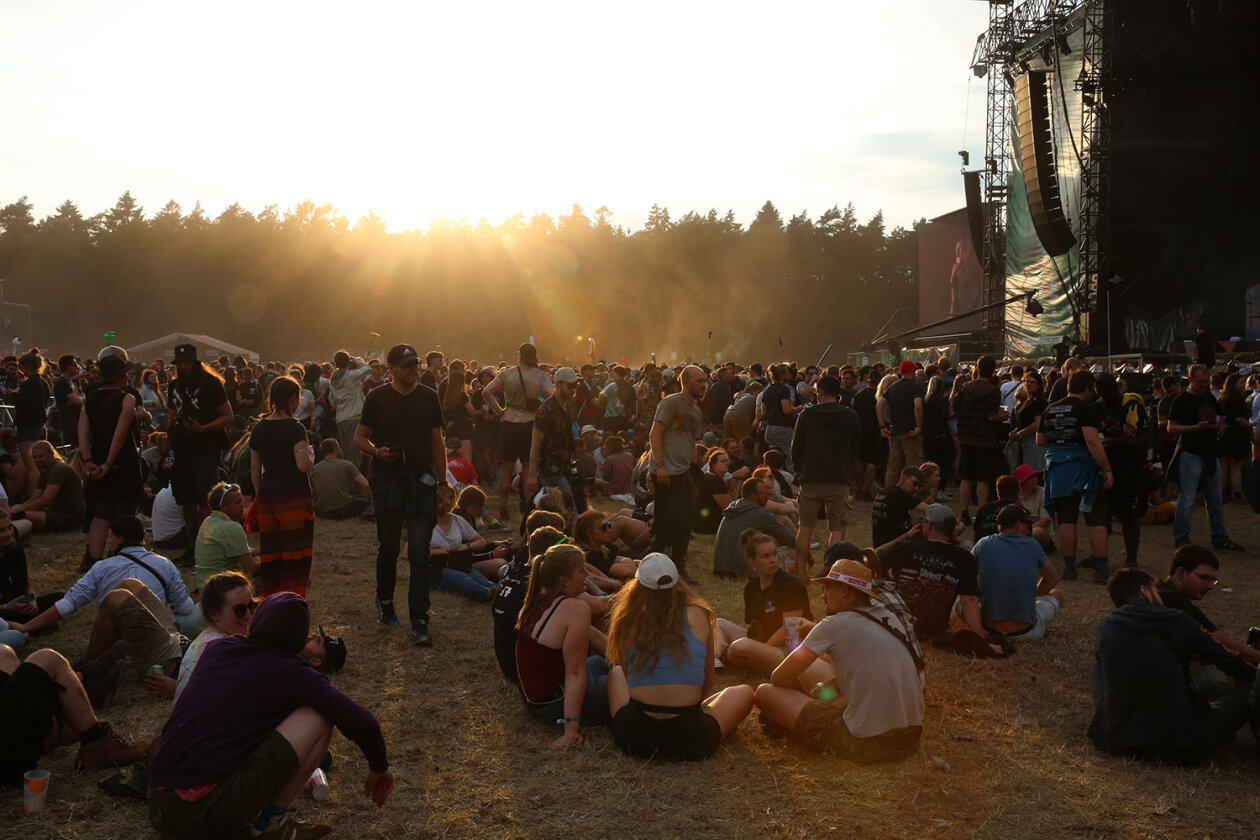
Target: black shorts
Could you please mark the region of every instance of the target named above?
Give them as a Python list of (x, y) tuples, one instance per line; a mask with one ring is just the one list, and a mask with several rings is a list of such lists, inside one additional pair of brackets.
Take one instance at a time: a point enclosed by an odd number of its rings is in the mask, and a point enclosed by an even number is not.
[(63, 512), (46, 510), (44, 530), (48, 532), (71, 532), (84, 526), (83, 516), (68, 514)]
[(671, 718), (654, 718), (647, 714), (636, 700), (631, 701), (618, 712), (612, 722), (612, 731), (615, 743), (625, 754), (643, 758), (657, 758), (669, 760), (690, 761), (702, 760), (716, 753), (722, 739), (721, 728), (716, 719), (703, 712), (699, 704)]
[(33, 442), (47, 439), (47, 430), (45, 425), (20, 425), (16, 427), (18, 442)]
[(963, 480), (993, 485), (999, 477), (1007, 472), (1009, 467), (1001, 451), (995, 446), (979, 446), (960, 444), (959, 477)]
[(921, 734), (921, 727), (915, 726), (901, 728), (870, 737), (857, 737), (850, 732), (844, 719), (844, 707), (811, 699), (801, 710), (792, 737), (814, 750), (863, 763), (871, 763), (905, 758), (917, 751)]
[(498, 459), (502, 462), (513, 462), (520, 459), (523, 466), (528, 466), (534, 426), (532, 422), (526, 423), (520, 423), (504, 421), (500, 423), (498, 443)]
[[(1074, 493), (1067, 496), (1057, 498), (1050, 504), (1055, 520), (1060, 525), (1075, 525), (1080, 515), (1080, 505), (1081, 497), (1079, 493)], [(1085, 512), (1084, 520), (1086, 527), (1109, 527), (1108, 496), (1107, 491), (1097, 491), (1092, 511)]]
[(130, 494), (113, 495), (106, 493), (93, 493), (91, 513), (92, 518), (110, 521), (122, 516), (130, 516), (135, 514), (139, 507), (140, 493)]
[(60, 686), (39, 666), (29, 663), (21, 663), (11, 675), (0, 672), (0, 785), (17, 787), (22, 785), (24, 773), (35, 768), (43, 750), (43, 740), (52, 726), (59, 704)]
[(191, 447), (186, 445), (176, 450), (171, 475), (171, 485), (176, 502), (182, 506), (206, 506), (209, 490), (219, 481), (219, 451), (214, 448)]

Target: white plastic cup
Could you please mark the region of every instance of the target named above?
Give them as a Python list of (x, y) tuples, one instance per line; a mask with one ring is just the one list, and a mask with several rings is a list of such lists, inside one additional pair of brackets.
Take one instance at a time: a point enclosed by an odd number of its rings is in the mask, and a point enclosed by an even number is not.
[(320, 768), (316, 768), (311, 774), (305, 785), (306, 789), (314, 800), (319, 801), (324, 801), (329, 797), (330, 791), (330, 787), (327, 776), (324, 770)]
[(804, 619), (800, 616), (785, 616), (783, 620), (786, 638), (786, 646), (791, 650), (795, 650), (801, 643), (800, 630)]
[(31, 813), (41, 811), (45, 804), (50, 777), (50, 771), (41, 769), (34, 769), (25, 773), (23, 789), (24, 795), (23, 799), (25, 811)]

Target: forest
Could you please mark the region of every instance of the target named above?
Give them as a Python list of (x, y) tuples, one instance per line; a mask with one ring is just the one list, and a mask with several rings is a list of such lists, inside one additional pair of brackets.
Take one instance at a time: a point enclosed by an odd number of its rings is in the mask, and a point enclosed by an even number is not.
[(25, 196), (0, 208), (0, 280), (5, 300), (31, 306), (32, 342), (51, 352), (95, 352), (111, 330), (118, 345), (138, 344), (175, 331), (208, 334), (259, 352), (264, 359), (325, 358), (340, 346), (359, 352), (403, 341), (482, 361), (510, 359), (516, 346), (533, 336), (543, 358), (584, 360), (594, 337), (596, 357), (643, 363), (653, 351), (665, 363), (674, 358), (815, 360), (830, 343), (835, 345), (829, 362), (858, 347), (898, 310), (906, 326), (917, 323), (918, 226), (886, 230), (882, 211), (861, 223), (851, 202), (810, 218), (804, 211), (785, 220), (770, 200), (745, 229), (730, 212), (689, 212), (677, 218), (655, 204), (641, 230), (626, 230), (605, 206), (589, 215), (576, 204), (568, 215), (518, 214), (499, 224), (440, 219), (426, 229), (388, 233), (385, 220), (370, 212), (353, 224), (331, 205), (304, 201), (283, 212), (273, 204), (255, 214), (234, 203), (213, 219), (198, 204), (188, 212), (173, 200), (149, 215), (129, 191), (109, 210), (86, 218), (69, 199), (41, 220)]

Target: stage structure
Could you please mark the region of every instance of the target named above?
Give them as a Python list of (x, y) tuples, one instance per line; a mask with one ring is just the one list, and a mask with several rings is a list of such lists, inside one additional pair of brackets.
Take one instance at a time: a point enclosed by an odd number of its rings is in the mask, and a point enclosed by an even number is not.
[(1249, 323), (1248, 291), (1256, 283), (1259, 170), (1255, 165), (1254, 90), (1260, 79), (1260, 52), (1254, 34), (1260, 22), (1260, 3), (1247, 0), (989, 0), (989, 27), (977, 40), (971, 69), (987, 86), (985, 155), (980, 167), (964, 173), (972, 235), (983, 276), (982, 305), (1030, 292), (1044, 305), (1043, 313), (997, 306), (986, 309), (979, 338), (990, 351), (1012, 356), (1046, 356), (1064, 334), (1096, 355), (1141, 350), (1178, 352), (1198, 320), (1220, 337), (1260, 335), (1260, 323)]

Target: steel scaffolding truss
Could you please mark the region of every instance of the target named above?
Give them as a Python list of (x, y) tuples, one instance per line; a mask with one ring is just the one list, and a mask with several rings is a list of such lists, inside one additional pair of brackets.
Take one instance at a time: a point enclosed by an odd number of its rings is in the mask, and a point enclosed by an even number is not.
[[(1080, 213), (1080, 263), (1082, 276), (1091, 281), (1101, 272), (1106, 252), (1106, 180), (1109, 143), (1109, 119), (1102, 93), (1110, 62), (1111, 32), (1107, 0), (989, 0), (989, 28), (977, 39), (971, 69), (987, 81), (986, 135), (984, 169), (981, 174), (985, 225), (981, 261), (985, 278), (983, 303), (987, 305), (1005, 299), (1005, 257), (1010, 127), (1010, 99), (1014, 75), (1022, 70), (1019, 66), (1035, 49), (1032, 42), (1048, 40), (1051, 46), (1067, 34), (1064, 21), (1080, 9), (1084, 31), (1084, 70), (1074, 84), (1084, 101), (1078, 145), (1084, 160)], [(986, 310), (981, 339), (991, 351), (1004, 351), (1005, 313), (1001, 306)], [(1092, 297), (1071, 301), (1074, 313), (1095, 309), (1097, 283), (1091, 283)]]

